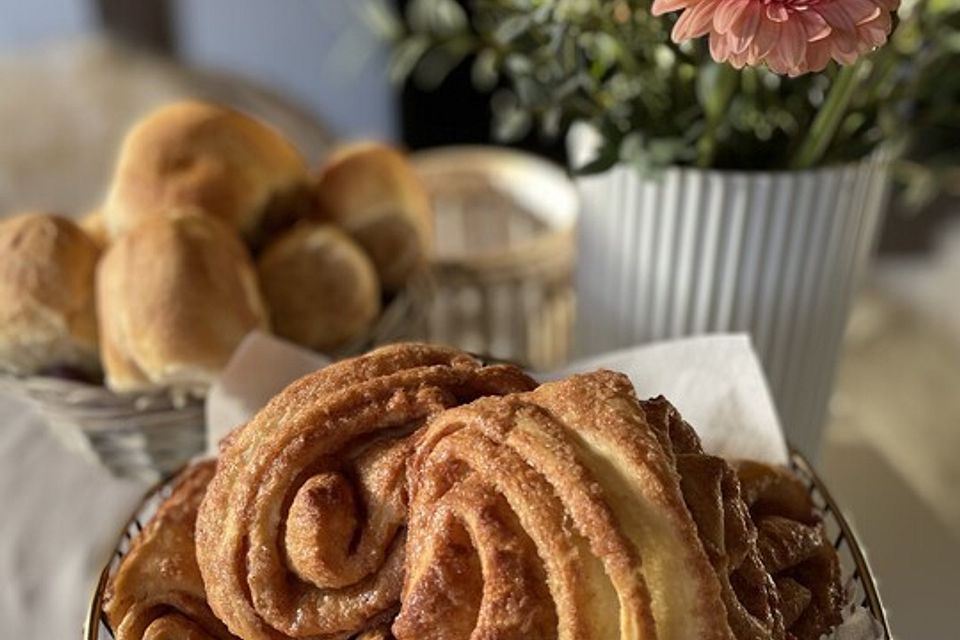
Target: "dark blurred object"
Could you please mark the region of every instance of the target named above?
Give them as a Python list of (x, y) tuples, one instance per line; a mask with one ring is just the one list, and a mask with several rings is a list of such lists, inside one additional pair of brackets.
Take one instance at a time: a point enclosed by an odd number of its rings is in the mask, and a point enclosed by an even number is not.
[[(481, 92), (474, 88), (470, 70), (475, 57), (471, 56), (460, 62), (443, 82), (435, 89), (426, 90), (419, 88), (411, 81), (405, 82), (400, 95), (402, 137), (405, 145), (412, 150), (449, 145), (494, 144), (503, 145), (502, 141), (495, 141), (492, 134), (493, 118), (489, 92)], [(566, 166), (566, 155), (564, 141), (559, 138), (550, 140), (534, 132), (521, 139), (506, 146), (525, 150), (551, 159)], [(399, 10), (404, 12), (411, 0), (394, 0)], [(470, 13), (470, 3), (465, 0), (456, 1)]]
[(173, 3), (169, 0), (140, 0), (133, 2), (126, 0), (97, 0), (96, 3), (101, 23), (108, 33), (127, 43), (137, 45), (158, 53), (172, 53), (175, 49), (176, 42), (173, 23)]
[(879, 241), (878, 251), (882, 254), (896, 255), (932, 252), (937, 243), (937, 235), (948, 219), (960, 217), (960, 196), (942, 194), (931, 202), (918, 210), (907, 207), (894, 198), (891, 204), (891, 208), (885, 220)]

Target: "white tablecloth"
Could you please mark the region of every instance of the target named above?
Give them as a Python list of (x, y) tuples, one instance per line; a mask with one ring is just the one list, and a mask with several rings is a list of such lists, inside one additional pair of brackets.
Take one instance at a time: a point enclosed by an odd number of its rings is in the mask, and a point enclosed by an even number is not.
[(147, 487), (141, 483), (120, 481), (64, 449), (43, 423), (25, 404), (0, 394), (0, 531), (0, 611), (1, 637), (8, 640), (71, 639), (79, 638), (87, 603), (100, 567), (109, 557), (113, 540)]

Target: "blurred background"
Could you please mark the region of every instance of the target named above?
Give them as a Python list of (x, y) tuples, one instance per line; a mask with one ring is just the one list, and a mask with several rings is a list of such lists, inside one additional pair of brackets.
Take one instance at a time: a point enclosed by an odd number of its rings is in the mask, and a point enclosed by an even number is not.
[[(189, 94), (227, 102), (265, 117), (298, 143), (315, 166), (334, 139), (371, 136), (417, 149), (447, 144), (492, 142), (489, 98), (473, 89), (465, 66), (435, 92), (394, 86), (388, 77), (389, 51), (370, 25), (361, 2), (329, 0), (139, 0), (35, 0), (28, 2), (0, 1), (0, 213), (39, 208), (80, 216), (99, 204), (119, 142), (128, 125), (155, 105)], [(853, 309), (818, 465), (840, 502), (849, 510), (875, 566), (896, 636), (904, 638), (946, 638), (960, 628), (956, 603), (956, 576), (960, 574), (960, 306), (960, 200), (944, 194), (917, 211), (894, 203), (880, 235), (879, 253)], [(72, 551), (61, 544), (63, 531), (35, 531), (36, 518), (11, 519), (7, 513), (0, 542), (0, 620), (12, 621), (14, 638), (77, 637), (89, 579), (106, 544), (82, 544)], [(23, 510), (65, 508), (71, 496), (26, 473), (4, 477), (0, 495)], [(98, 542), (109, 540), (118, 523), (78, 521), (70, 536)], [(516, 144), (563, 164), (563, 145), (533, 135)], [(30, 546), (57, 550), (44, 565), (33, 564), (23, 556)], [(138, 487), (103, 490), (103, 500), (134, 501)], [(27, 422), (19, 406), (3, 404), (5, 422)], [(42, 442), (16, 456), (41, 465)], [(85, 470), (55, 481), (88, 483)], [(14, 437), (0, 428), (0, 445)]]

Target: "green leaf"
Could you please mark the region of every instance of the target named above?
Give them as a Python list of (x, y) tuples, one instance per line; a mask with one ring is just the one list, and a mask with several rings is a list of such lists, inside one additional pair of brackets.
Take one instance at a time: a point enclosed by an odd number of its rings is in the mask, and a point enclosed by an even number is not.
[(496, 50), (488, 48), (481, 51), (476, 57), (471, 68), (471, 77), (473, 85), (480, 91), (488, 91), (494, 88), (498, 81), (498, 67), (499, 59)]
[(555, 138), (560, 134), (560, 130), (563, 114), (561, 108), (557, 105), (546, 109), (541, 118), (541, 129), (543, 134), (551, 138)]
[(531, 18), (529, 15), (521, 14), (506, 19), (497, 26), (492, 34), (494, 40), (504, 45), (509, 44), (528, 30), (531, 24)]
[(529, 58), (519, 54), (510, 54), (505, 57), (504, 64), (505, 68), (511, 73), (517, 75), (526, 75), (531, 73), (535, 66)]
[(406, 9), (406, 19), (411, 29), (416, 32), (430, 33), (440, 36), (447, 36), (462, 32), (469, 27), (469, 23), (465, 11), (455, 0), (411, 0)]
[(381, 38), (388, 41), (394, 41), (401, 37), (404, 31), (404, 27), (400, 18), (396, 11), (382, 0), (367, 0), (361, 3), (361, 19), (376, 34)]
[(425, 36), (420, 35), (408, 38), (395, 47), (389, 63), (388, 75), (392, 82), (399, 84), (405, 82), (424, 54), (430, 47), (430, 40)]
[(421, 56), (413, 72), (413, 78), (418, 87), (426, 91), (431, 91), (437, 88), (447, 77), (464, 59), (469, 50), (462, 41), (449, 41), (446, 46), (430, 48)]
[(626, 135), (621, 142), (619, 152), (619, 157), (621, 161), (635, 164), (643, 161), (646, 157), (645, 138), (642, 132), (635, 131)]
[(511, 92), (504, 89), (495, 93), (492, 104), (494, 114), (493, 125), (493, 136), (497, 139), (503, 141), (517, 141), (528, 134), (532, 125), (532, 119), (529, 112), (520, 106), (516, 96)]
[(619, 148), (619, 139), (604, 137), (603, 142), (596, 155), (593, 159), (584, 165), (578, 168), (574, 168), (574, 174), (579, 175), (588, 175), (600, 173), (610, 169), (620, 161)]

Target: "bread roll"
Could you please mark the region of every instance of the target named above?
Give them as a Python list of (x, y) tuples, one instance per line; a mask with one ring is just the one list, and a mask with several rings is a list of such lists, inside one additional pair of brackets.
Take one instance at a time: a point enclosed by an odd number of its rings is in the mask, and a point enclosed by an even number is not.
[(260, 281), (276, 333), (295, 342), (321, 351), (332, 350), (363, 335), (380, 313), (380, 287), (372, 261), (350, 237), (331, 225), (305, 224), (286, 233), (267, 247), (257, 263)]
[(432, 217), (428, 194), (407, 158), (397, 150), (377, 143), (361, 143), (342, 148), (331, 156), (319, 179), (317, 191), (321, 214), (344, 228), (370, 254), (385, 291), (396, 291), (404, 285), (412, 273), (424, 264), (430, 244)]
[(63, 217), (41, 213), (26, 213), (0, 222), (0, 369), (20, 375), (59, 372), (91, 374), (99, 371), (94, 294), (94, 274), (99, 252), (97, 246), (75, 223)]
[(97, 209), (90, 212), (79, 220), (79, 225), (83, 230), (97, 245), (102, 251), (110, 244), (110, 237), (105, 224), (103, 213), (101, 209)]
[(271, 128), (238, 112), (212, 104), (186, 101), (165, 106), (147, 116), (131, 129), (124, 141), (104, 210), (106, 225), (113, 238), (125, 233), (145, 218), (187, 208), (199, 209), (237, 229), (249, 240), (256, 241), (271, 229), (283, 226), (312, 202), (305, 162), (296, 149)]
[(140, 391), (166, 387), (185, 392), (202, 393), (224, 366), (239, 343), (250, 330), (267, 327), (267, 320), (251, 259), (236, 235), (222, 223), (209, 217), (192, 213), (158, 217), (148, 220), (111, 244), (97, 270), (97, 302), (101, 339), (101, 352), (108, 386), (115, 391)]

